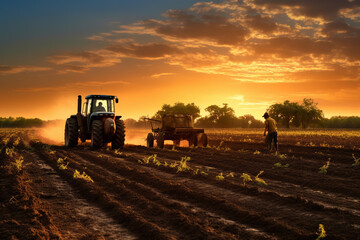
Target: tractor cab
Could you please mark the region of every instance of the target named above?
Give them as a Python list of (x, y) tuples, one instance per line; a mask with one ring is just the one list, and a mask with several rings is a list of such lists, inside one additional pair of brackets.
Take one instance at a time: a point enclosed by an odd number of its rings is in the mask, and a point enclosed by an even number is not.
[[(118, 98), (114, 96), (108, 95), (89, 95), (85, 97), (85, 102), (83, 103), (82, 112), (81, 111), (82, 118), (86, 121), (84, 121), (88, 131), (87, 131), (89, 135), (91, 131), (91, 129), (92, 121), (95, 119), (99, 119), (103, 120), (107, 118), (111, 118), (115, 120), (115, 103), (119, 102), (118, 101)], [(81, 106), (81, 100), (79, 100), (79, 106)]]
[(85, 101), (83, 105), (82, 113), (84, 116), (88, 116), (92, 114), (93, 113), (100, 113), (98, 112), (107, 113), (115, 113), (115, 102), (118, 103), (118, 99), (114, 96), (106, 95), (89, 95), (85, 97)]

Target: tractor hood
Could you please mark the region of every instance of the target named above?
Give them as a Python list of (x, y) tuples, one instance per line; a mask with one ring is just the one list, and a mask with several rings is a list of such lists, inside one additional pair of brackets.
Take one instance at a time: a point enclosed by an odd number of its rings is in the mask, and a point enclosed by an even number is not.
[(115, 117), (115, 113), (113, 112), (93, 112), (95, 113), (91, 113), (90, 118), (97, 117), (113, 117), (111, 118)]

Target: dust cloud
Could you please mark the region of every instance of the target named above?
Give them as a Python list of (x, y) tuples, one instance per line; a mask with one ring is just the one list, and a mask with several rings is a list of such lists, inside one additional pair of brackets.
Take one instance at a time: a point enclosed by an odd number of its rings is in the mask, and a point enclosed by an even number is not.
[(63, 120), (56, 120), (54, 121), (50, 121), (44, 124), (44, 126), (40, 128), (36, 129), (36, 134), (40, 139), (46, 143), (57, 145), (63, 145), (64, 143), (64, 137), (65, 121)]
[[(56, 145), (64, 145), (64, 141), (65, 121), (63, 120), (57, 120), (55, 121), (50, 121), (44, 124), (44, 126), (36, 129), (36, 136), (41, 140), (46, 143)], [(125, 144), (142, 145), (146, 145), (146, 135), (152, 130), (144, 129), (130, 129), (126, 128)], [(82, 141), (79, 141), (79, 145), (80, 143)], [(89, 140), (86, 141), (89, 142)]]
[(141, 145), (145, 146), (146, 144), (146, 140), (147, 134), (152, 130), (144, 129), (136, 129), (126, 128), (125, 131), (125, 144)]
[[(44, 126), (40, 128), (36, 128), (36, 135), (39, 139), (45, 143), (62, 146), (64, 144), (64, 140), (65, 120), (56, 120), (54, 121), (50, 121), (44, 124)], [(126, 128), (125, 144), (138, 145), (146, 146), (146, 138), (148, 133), (151, 132), (151, 129), (144, 129)], [(187, 141), (181, 141), (179, 146), (185, 147), (189, 146)], [(172, 141), (165, 141), (165, 144), (172, 144)], [(81, 142), (79, 139), (79, 145)], [(87, 140), (88, 143), (91, 140)]]

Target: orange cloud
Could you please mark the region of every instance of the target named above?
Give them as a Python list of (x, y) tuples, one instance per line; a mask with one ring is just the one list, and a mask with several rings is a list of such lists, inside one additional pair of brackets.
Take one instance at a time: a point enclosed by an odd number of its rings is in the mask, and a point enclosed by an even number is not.
[(176, 73), (159, 73), (151, 75), (151, 78), (158, 78), (164, 76), (174, 75)]
[(47, 71), (52, 69), (47, 67), (27, 66), (16, 66), (4, 65), (0, 65), (0, 74), (13, 74), (25, 72), (32, 72)]
[(106, 50), (114, 52), (119, 54), (124, 57), (133, 57), (138, 58), (155, 59), (162, 58), (166, 57), (170, 55), (179, 53), (181, 50), (177, 47), (166, 44), (160, 43), (154, 43), (146, 44), (142, 45), (134, 43), (129, 43), (127, 44), (113, 44), (106, 47), (105, 48)]
[(97, 51), (86, 51), (74, 53), (70, 52), (54, 56), (48, 57), (48, 61), (53, 63), (57, 65), (61, 65), (62, 66), (58, 73), (74, 72), (75, 73), (83, 73), (91, 68), (100, 67), (105, 67), (112, 66), (116, 64), (121, 62), (120, 58), (113, 54), (107, 51), (99, 50)]
[(269, 9), (286, 10), (292, 13), (296, 16), (303, 16), (315, 18), (320, 17), (326, 19), (334, 18), (337, 17), (340, 11), (345, 9), (351, 9), (355, 7), (360, 7), (360, 1), (346, 0), (333, 0), (329, 1), (313, 0), (270, 0), (272, 1), (264, 0), (251, 0), (247, 2), (252, 2), (255, 6), (264, 7)]
[(228, 18), (221, 15), (208, 13), (197, 15), (181, 10), (170, 10), (166, 13), (167, 21), (147, 20), (142, 22), (145, 28), (150, 29), (162, 36), (167, 36), (179, 39), (198, 39), (209, 40), (221, 45), (235, 45), (243, 42), (249, 33), (249, 31), (239, 23), (230, 22)]

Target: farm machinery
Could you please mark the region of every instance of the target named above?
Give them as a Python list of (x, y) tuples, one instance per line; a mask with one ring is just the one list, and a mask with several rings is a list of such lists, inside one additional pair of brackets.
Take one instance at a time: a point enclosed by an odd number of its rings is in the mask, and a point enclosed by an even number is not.
[(82, 107), (82, 98), (80, 94), (78, 97), (78, 107), (76, 115), (72, 115), (66, 120), (65, 129), (65, 145), (69, 147), (74, 147), (78, 145), (78, 138), (84, 143), (87, 139), (91, 139), (91, 144), (92, 148), (99, 148), (110, 142), (113, 149), (123, 148), (125, 140), (125, 128), (124, 123), (120, 116), (115, 116), (115, 103), (118, 103), (118, 98), (110, 95), (89, 95), (85, 97), (85, 101)]
[(165, 140), (172, 140), (175, 145), (179, 145), (181, 140), (186, 140), (189, 142), (189, 146), (199, 146), (206, 147), (208, 140), (207, 136), (204, 132), (204, 129), (194, 128), (193, 119), (191, 115), (181, 114), (167, 114), (163, 115), (161, 120), (146, 118), (151, 124), (152, 132), (147, 134), (147, 147), (154, 147), (154, 140), (156, 140), (157, 146), (163, 149)]

